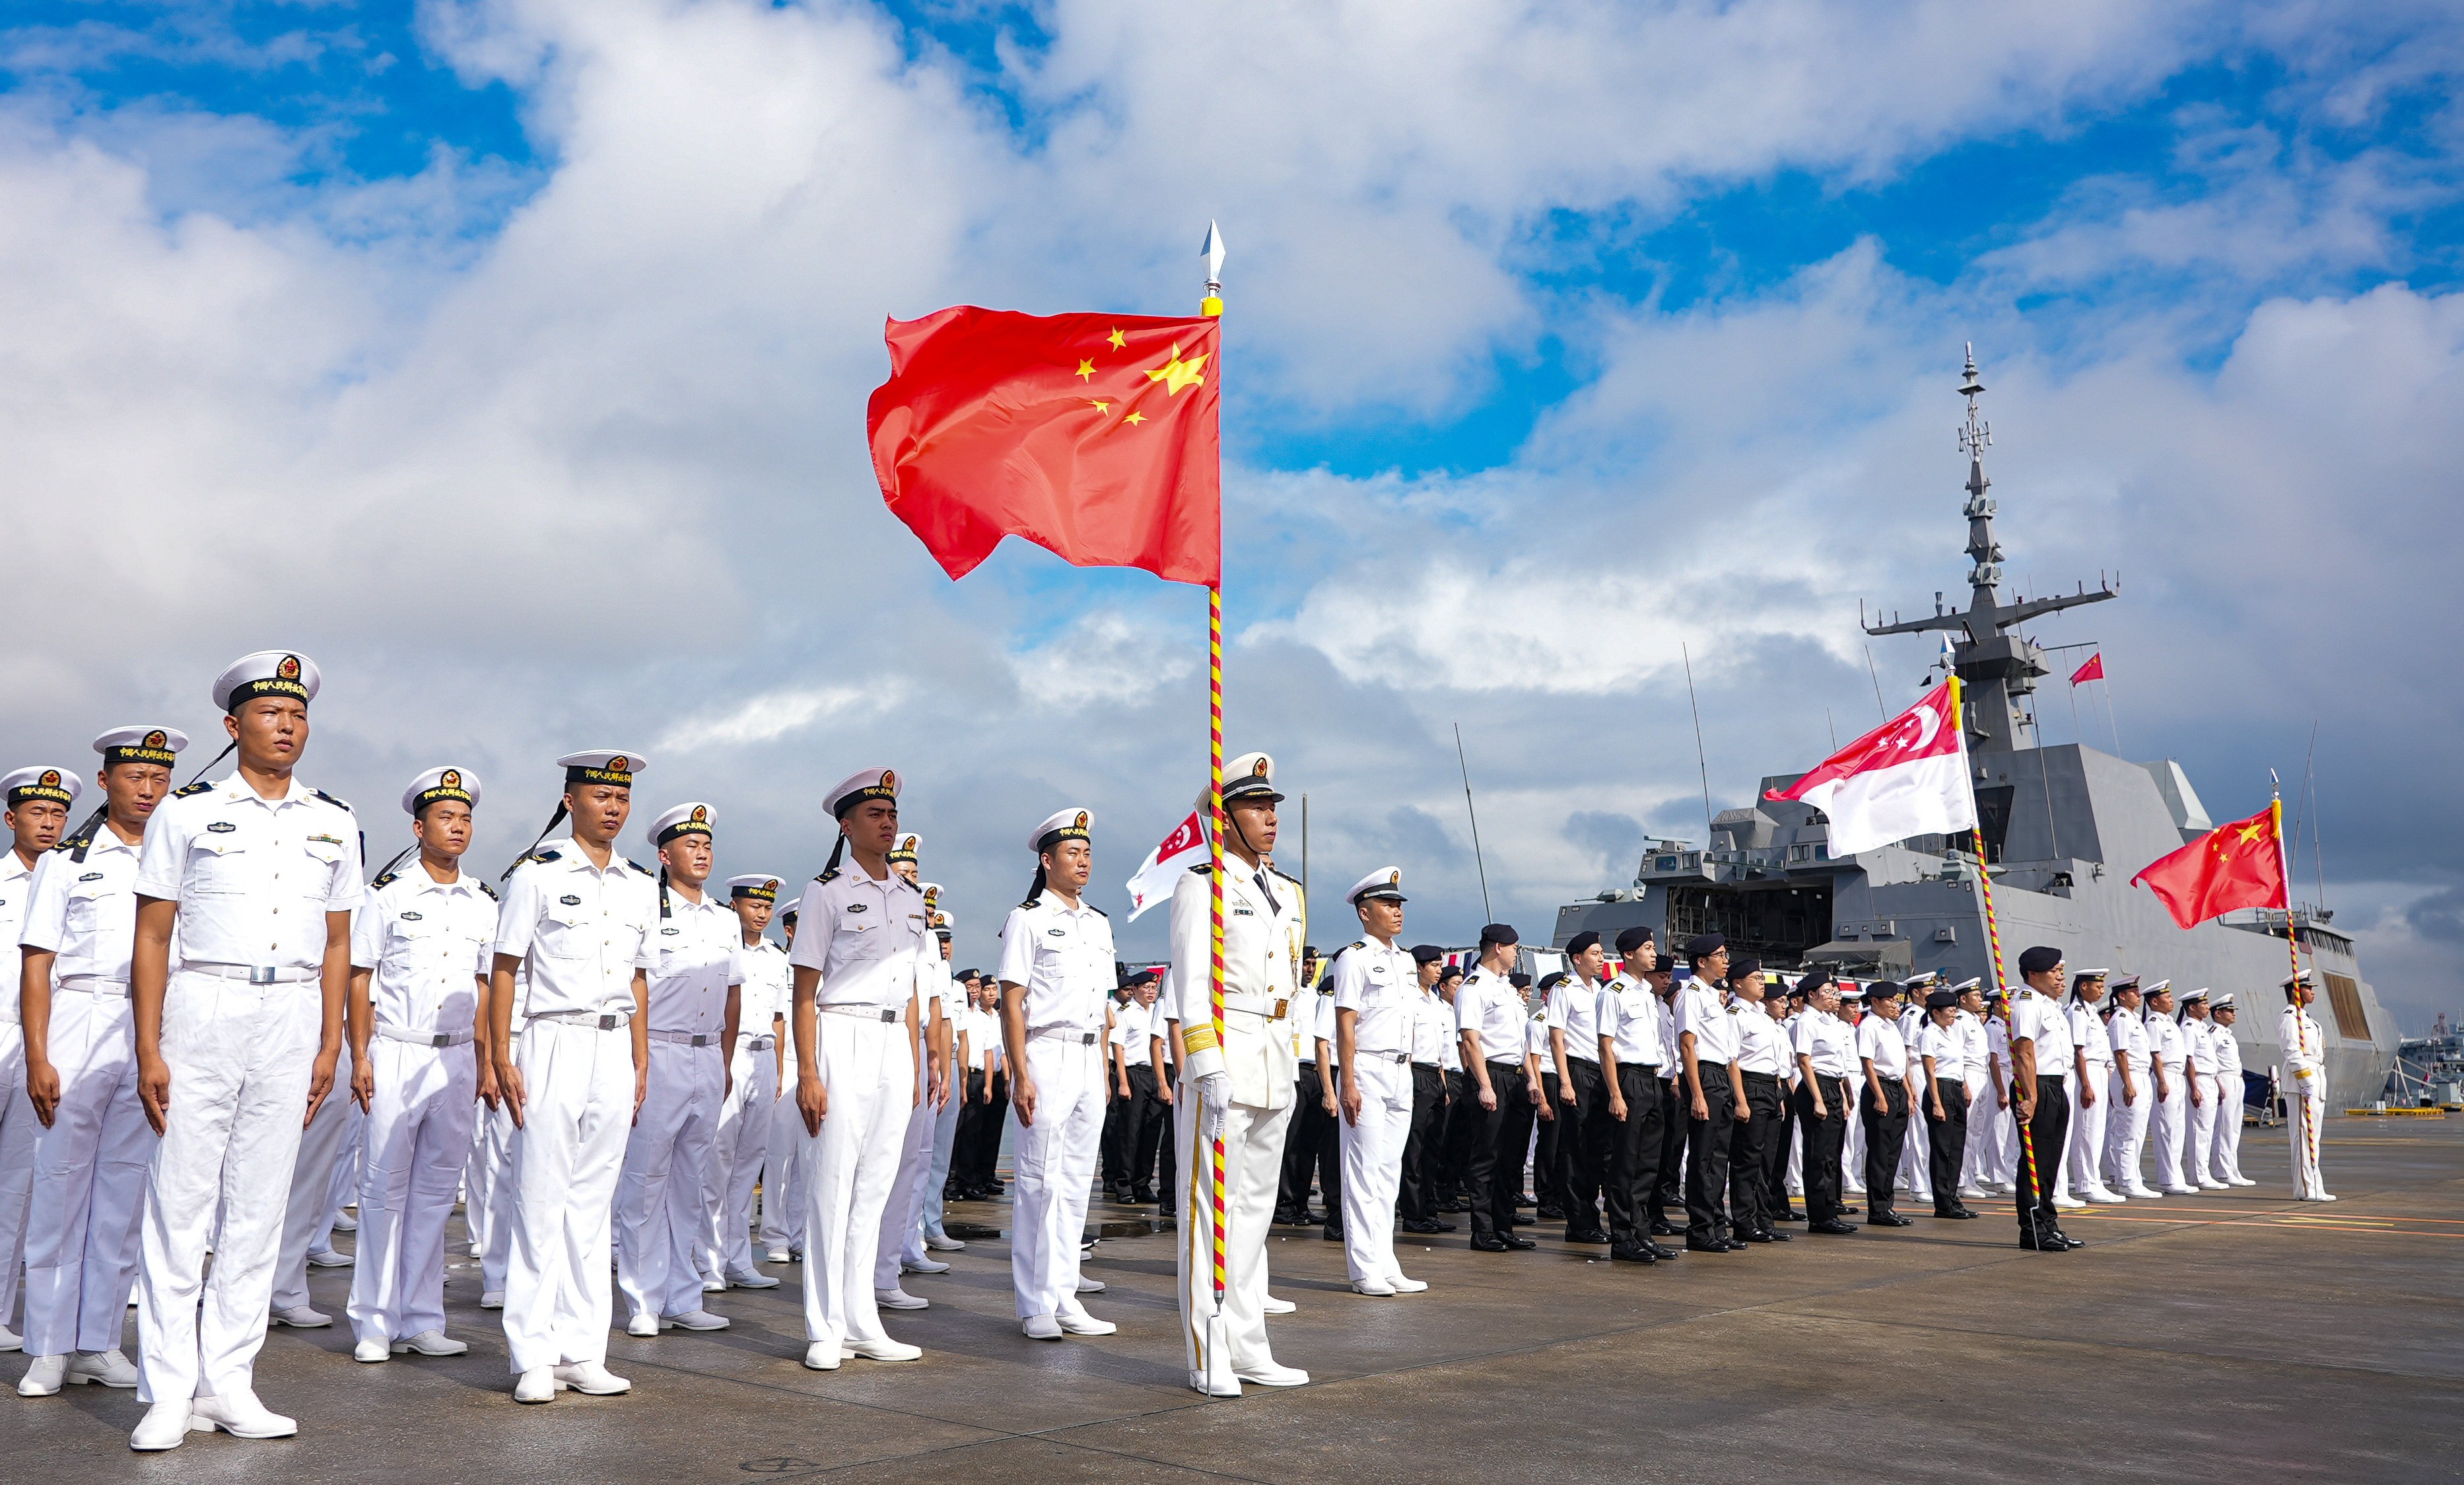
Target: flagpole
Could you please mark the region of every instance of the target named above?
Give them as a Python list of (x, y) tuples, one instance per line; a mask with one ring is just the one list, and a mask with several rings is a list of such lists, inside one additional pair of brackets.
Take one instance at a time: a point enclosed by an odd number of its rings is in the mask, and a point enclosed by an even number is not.
[[(1993, 903), (1990, 869), (1980, 825), (1971, 825), (1971, 838), (1977, 858), (1991, 953), (1991, 966), (1993, 987), (1999, 991), (2008, 987), (1998, 932), (1998, 921)], [(1953, 723), (1959, 730), (1961, 765), (1966, 772), (1968, 758), (1964, 712), (1964, 695), (1961, 681), (1954, 671), (1949, 678)], [(1972, 779), (1968, 786), (1973, 789)]]
[(2298, 984), (2301, 971), (2297, 933), (2290, 898), (2290, 873), (2282, 824), (2280, 791), (2272, 791), (2271, 820), (2279, 853), (2279, 869), (2282, 876), (2283, 905), (2286, 916), (2287, 942), (2292, 972)]
[[(1216, 1047), (1222, 1048), (1225, 1039), (1224, 872), (1223, 833), (1226, 824), (1222, 796), (1222, 712), (1221, 517), (1219, 500), (1218, 524), (1219, 574), (1209, 587), (1210, 868), (1210, 930), (1209, 1004), (1211, 1028)], [(1215, 1319), (1224, 1317), (1227, 1291), (1225, 1151), (1221, 1132), (1210, 1142), (1208, 1164), (1211, 1205), (1210, 1260)], [(1208, 276), (1200, 313), (1220, 320), (1223, 307), (1220, 293), (1221, 239), (1211, 222), (1207, 245)]]

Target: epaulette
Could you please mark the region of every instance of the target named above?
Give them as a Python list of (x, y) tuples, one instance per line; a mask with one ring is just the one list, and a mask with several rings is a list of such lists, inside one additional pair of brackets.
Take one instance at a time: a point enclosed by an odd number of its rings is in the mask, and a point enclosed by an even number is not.
[[(1360, 949), (1366, 947), (1367, 940), (1356, 941), (1346, 946), (1346, 950), (1356, 949)], [(1338, 950), (1338, 953), (1346, 951), (1344, 950)]]
[(348, 811), (352, 809), (347, 803), (320, 788), (312, 787), (311, 792), (317, 798), (344, 810)]
[(820, 883), (826, 883), (835, 879), (840, 874), (840, 869), (832, 868), (815, 875), (813, 880)]
[(75, 853), (89, 849), (94, 837), (89, 833), (61, 839), (53, 849), (56, 853)]
[(178, 798), (189, 797), (209, 791), (216, 786), (213, 781), (198, 780), (174, 791), (171, 797)]
[(507, 876), (523, 865), (536, 862), (542, 863), (553, 862), (561, 858), (561, 851), (555, 847), (525, 853), (515, 862), (513, 867), (508, 869)]
[(637, 862), (633, 861), (629, 858), (626, 858), (626, 864), (646, 876), (654, 876), (656, 874)]
[(1085, 906), (1093, 911), (1097, 912), (1098, 916), (1110, 917), (1105, 911), (1091, 903), (1081, 903)]
[(387, 886), (397, 879), (398, 873), (392, 872), (385, 872), (373, 878), (368, 884), (369, 891), (380, 890)]
[(1200, 862), (1188, 869), (1192, 875), (1205, 875), (1211, 871), (1211, 862)]
[(1268, 869), (1277, 876), (1290, 883), (1297, 888), (1305, 885), (1297, 879), (1275, 866)]
[(500, 896), (496, 889), (483, 880), (478, 880), (477, 884), (482, 892), (493, 900), (500, 900)]

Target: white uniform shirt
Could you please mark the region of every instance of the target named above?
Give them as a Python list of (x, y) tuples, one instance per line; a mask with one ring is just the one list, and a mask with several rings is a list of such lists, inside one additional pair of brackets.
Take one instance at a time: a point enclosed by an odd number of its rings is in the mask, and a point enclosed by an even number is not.
[(1961, 1081), (1972, 1096), (1987, 1086), (1989, 1038), (1986, 1029), (1979, 1017), (1963, 1008), (1957, 1011), (1956, 1019), (1961, 1040)]
[(1904, 1036), (1896, 1021), (1868, 1013), (1859, 1024), (1857, 1030), (1857, 1048), (1859, 1058), (1871, 1062), (1876, 1077), (1905, 1079), (1909, 1059), (1909, 1051)]
[[(17, 943), (26, 914), (33, 868), (26, 865), (11, 846), (0, 846), (0, 942)], [(13, 1024), (18, 1019), (13, 1008), (0, 1019)], [(99, 833), (107, 827), (98, 826)]]
[(416, 860), (406, 871), (372, 883), (352, 925), (351, 961), (354, 968), (370, 970), (369, 1002), (377, 1024), (419, 1036), (458, 1035), (474, 1031), (478, 992), (492, 966), (498, 903), (477, 877), (462, 870), (451, 883), (437, 882)]
[(1484, 1061), (1520, 1062), (1524, 1054), (1525, 1008), (1521, 996), (1506, 977), (1477, 967), (1465, 976), (1458, 989), (1454, 1009), (1458, 1031), (1477, 1032)]
[(1733, 1017), (1739, 1039), (1738, 1066), (1742, 1073), (1781, 1075), (1791, 1064), (1792, 1056), (1783, 1026), (1759, 1003), (1739, 1002)]
[(1677, 992), (1676, 1028), (1680, 1036), (1689, 1032), (1695, 1036), (1695, 1054), (1699, 1067), (1725, 1066), (1737, 1060), (1740, 1043), (1735, 1019), (1722, 1003), (1719, 988), (1699, 980), (1690, 980)]
[(1182, 1075), (1198, 1080), (1221, 1072), (1229, 1075), (1231, 1101), (1270, 1110), (1288, 1107), (1296, 1081), (1298, 1026), (1292, 1014), (1310, 1008), (1300, 1005), (1297, 983), (1307, 929), (1306, 904), (1300, 884), (1277, 871), (1251, 867), (1226, 853), (1223, 888), (1224, 1022), (1222, 1046), (1213, 1046), (1210, 983), (1212, 945), (1210, 875), (1204, 869), (1185, 874), (1174, 891), (1171, 913), (1173, 984), (1177, 995), (1168, 1015), (1183, 1028)]
[(1433, 990), (1419, 987), (1416, 965), (1413, 988), (1407, 999), (1411, 1027), (1411, 1053), (1413, 1062), (1443, 1070), (1450, 1066), (1447, 1052), (1455, 1042), (1452, 1010)]
[(2025, 1040), (2035, 1043), (2035, 1066), (2039, 1077), (2075, 1075), (2070, 1024), (2059, 1002), (2024, 986), (2013, 993), (2011, 1034), (2013, 1044)]
[(671, 888), (668, 917), (659, 920), (651, 942), (654, 958), (649, 984), (649, 1030), (709, 1037), (714, 1047), (722, 1033), (728, 986), (741, 984), (741, 922), (732, 908), (707, 892), (698, 905), (690, 901)]
[(2208, 1022), (2187, 1016), (2178, 1024), (2184, 1044), (2185, 1072), (2212, 1075), (2211, 1030)]
[(605, 869), (597, 868), (575, 843), (568, 840), (519, 864), (507, 881), (498, 912), (493, 953), (525, 960), (530, 981), (522, 1013), (534, 1019), (552, 1015), (629, 1012), (633, 1006), (631, 983), (635, 971), (655, 968), (656, 887), (651, 876), (611, 850)]
[[(948, 978), (935, 939), (927, 926), (921, 893), (894, 870), (875, 881), (859, 866), (851, 866), (808, 883), (800, 901), (797, 937), (789, 956), (791, 966), (816, 969), (821, 974), (815, 1004), (900, 1012), (914, 1002), (920, 1031), (930, 1012), (923, 1000)], [(1088, 1029), (1101, 1029), (1100, 1003)], [(1105, 987), (1111, 983), (1108, 962)]]
[(354, 910), (363, 898), (359, 829), (351, 809), (293, 778), (280, 799), (264, 799), (236, 773), (193, 793), (183, 787), (162, 802), (148, 821), (140, 855), (136, 893), (180, 903), (173, 971), (188, 964), (246, 965), (312, 972), (320, 967), (328, 942), (324, 913)]
[(1903, 1041), (1908, 1054), (1908, 1078), (1915, 1093), (1925, 1092), (1925, 1071), (1919, 1059), (1918, 1040), (1926, 1017), (1917, 995), (1911, 993), (1903, 1003), (1902, 1011), (1897, 1019)]
[(1618, 1066), (1636, 1065), (1657, 1070), (1664, 1053), (1660, 1035), (1661, 1008), (1648, 985), (1619, 973), (1597, 993), (1594, 1019), (1599, 1034), (1610, 1038)]
[(1603, 986), (1583, 981), (1579, 975), (1571, 975), (1552, 989), (1545, 1006), (1549, 1027), (1562, 1031), (1567, 1057), (1598, 1062), (1598, 1002)]
[(2319, 1022), (2303, 1007), (2288, 1004), (2279, 1019), (2280, 1065), (2285, 1075), (2285, 1092), (2308, 1097), (2325, 1097), (2323, 1072), (2323, 1033)]
[(2244, 1060), (2236, 1038), (2231, 1029), (2211, 1024), (2211, 1046), (2215, 1061), (2215, 1072), (2223, 1085), (2225, 1096), (2237, 1103), (2242, 1097), (2241, 1075), (2244, 1068)]
[(1332, 1008), (1356, 1011), (1355, 1049), (1361, 1055), (1389, 1058), (1401, 1054), (1417, 1056), (1420, 1042), (1417, 1035), (1418, 1005), (1424, 997), (1419, 986), (1417, 967), (1409, 949), (1378, 942), (1374, 936), (1343, 951), (1337, 958), (1331, 977), (1333, 981)]
[[(1330, 1071), (1341, 1067), (1336, 1036), (1335, 1000), (1330, 975), (1321, 975), (1321, 987), (1312, 995), (1310, 1060), (1322, 1060)], [(1324, 1050), (1322, 1059), (1315, 1057), (1320, 1047)]]
[(1532, 1008), (1524, 1024), (1524, 1053), (1526, 1057), (1537, 1057), (1544, 1075), (1554, 1076), (1554, 1065), (1549, 1035), (1549, 1028), (1545, 1008)]
[[(125, 986), (130, 976), (140, 848), (124, 843), (107, 824), (99, 824), (80, 863), (68, 849), (46, 852), (20, 891), (0, 885), (0, 892), (21, 899), (26, 911), (15, 940), (24, 946), (55, 953), (54, 978), (98, 977)], [(0, 994), (16, 1001), (17, 985), (0, 986)]]
[(1133, 999), (1118, 1010), (1118, 1026), (1124, 1064), (1131, 1067), (1153, 1067), (1154, 1007), (1140, 1005)]
[(1937, 1075), (1944, 1081), (1965, 1087), (1964, 1059), (1964, 1038), (1956, 1018), (1948, 1028), (1935, 1024), (1929, 1014), (1919, 1031), (1914, 1050), (1916, 1057), (1933, 1057)]
[(2179, 1025), (2168, 1015), (2150, 1013), (2145, 1018), (2151, 1061), (2160, 1063), (2167, 1075), (2168, 1095), (2177, 1097), (2184, 1069), (2185, 1043)]
[(785, 949), (765, 938), (749, 946), (742, 943), (740, 919), (737, 929), (737, 966), (742, 976), (739, 997), (739, 1046), (775, 1045), (777, 1019), (786, 1016), (790, 1004), (790, 968)]
[(2078, 1053), (2089, 1066), (2090, 1076), (2101, 1081), (2109, 1072), (2113, 1063), (2113, 1047), (2097, 1008), (2074, 1000), (2066, 1008), (2071, 1034)]
[[(1103, 1031), (1107, 1008), (1115, 987), (1117, 972), (1112, 935), (1108, 916), (1088, 903), (1072, 908), (1055, 894), (1046, 891), (1032, 903), (1012, 908), (1002, 929), (999, 980), (1023, 986), (1023, 1023), (1027, 1033)], [(1139, 1011), (1133, 1000), (1124, 1009)]]
[(2108, 1042), (2116, 1068), (2125, 1068), (2142, 1080), (2149, 1068), (2150, 1042), (2144, 1014), (2118, 1008), (2106, 1028)]
[(1816, 1076), (1845, 1078), (1857, 1069), (1857, 1031), (1837, 1014), (1810, 1008), (1798, 1020), (1794, 1035), (1794, 1052), (1809, 1058)]

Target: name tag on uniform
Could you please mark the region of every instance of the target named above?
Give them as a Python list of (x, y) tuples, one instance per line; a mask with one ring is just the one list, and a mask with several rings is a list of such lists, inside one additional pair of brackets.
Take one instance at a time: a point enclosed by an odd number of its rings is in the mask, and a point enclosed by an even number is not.
[(662, 934), (668, 936), (673, 936), (678, 935), (682, 932), (679, 928), (671, 926), (661, 930)]
[(1235, 916), (1256, 916), (1253, 909), (1237, 906), (1232, 909)]
[(577, 896), (568, 894), (561, 897), (559, 900), (561, 905), (572, 906), (581, 905), (583, 899)]
[(1055, 927), (1047, 930), (1047, 936), (1054, 938), (1067, 938), (1067, 929)]
[(857, 902), (847, 904), (846, 912), (849, 914), (861, 914), (868, 911), (868, 904)]
[(227, 821), (215, 821), (209, 824), (207, 828), (211, 833), (229, 833), (236, 831), (236, 825)]
[(423, 920), (423, 915), (415, 911), (407, 911), (398, 916), (404, 921), (416, 921)]
[(313, 843), (324, 843), (339, 847), (345, 844), (341, 838), (326, 834), (319, 833), (308, 835), (307, 840)]
[(97, 872), (82, 875), (78, 879), (79, 883), (95, 881), (102, 879), (103, 874)]

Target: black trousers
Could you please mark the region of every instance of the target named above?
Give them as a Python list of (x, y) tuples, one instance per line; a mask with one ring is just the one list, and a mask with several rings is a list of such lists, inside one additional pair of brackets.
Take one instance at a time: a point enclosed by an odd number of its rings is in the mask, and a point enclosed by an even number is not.
[(1681, 1179), (1689, 1140), (1689, 1105), (1682, 1091), (1682, 1077), (1663, 1077), (1660, 1085), (1662, 1113), (1662, 1139), (1658, 1178), (1651, 1199), (1652, 1217), (1656, 1221), (1664, 1220), (1667, 1209), (1683, 1206)]
[[(1803, 1177), (1808, 1219), (1814, 1224), (1837, 1219), (1841, 1216), (1842, 1160), (1848, 1115), (1848, 1086), (1845, 1078), (1817, 1075), (1813, 1083), (1800, 1085), (1794, 1097), (1799, 1124), (1804, 1131)], [(1817, 1087), (1824, 1106), (1818, 1118), (1813, 1109)]]
[[(1339, 1103), (1341, 1069), (1332, 1066), (1329, 1070), (1338, 1099), (1337, 1113), (1325, 1113), (1322, 1102), (1312, 1130), (1319, 1144), (1315, 1156), (1318, 1186), (1328, 1229), (1339, 1231), (1343, 1221), (1340, 1132), (1342, 1121)], [(1317, 1097), (1322, 1100), (1326, 1094), (1321, 1089)]]
[(1444, 1102), (1444, 1076), (1434, 1064), (1415, 1063), (1413, 1069), (1414, 1103), (1398, 1179), (1397, 1209), (1399, 1221), (1429, 1221), (1436, 1213), (1433, 1151), (1441, 1132)]
[[(1159, 1144), (1156, 1194), (1159, 1216), (1170, 1217), (1177, 1215), (1177, 1141), (1173, 1136), (1174, 1105), (1163, 1104), (1158, 1121), (1162, 1135)], [(1184, 1094), (1174, 1080), (1175, 1075), (1168, 1067), (1162, 1075), (1161, 1084), (1172, 1089), (1176, 1098)]]
[(1783, 1080), (1780, 1091), (1780, 1110), (1765, 1150), (1766, 1186), (1771, 1200), (1775, 1216), (1788, 1210), (1789, 1202), (1786, 1187), (1786, 1171), (1790, 1153), (1797, 1125), (1797, 1104), (1788, 1084)]
[(977, 1136), (976, 1126), (980, 1118), (980, 1102), (985, 1075), (981, 1069), (966, 1070), (958, 1094), (960, 1110), (952, 1138), (952, 1155), (945, 1191), (963, 1191), (969, 1184), (967, 1176), (967, 1161)]
[(1617, 1069), (1618, 1088), (1627, 1111), (1622, 1122), (1610, 1116), (1607, 1174), (1602, 1186), (1608, 1230), (1614, 1244), (1630, 1245), (1649, 1239), (1651, 1193), (1657, 1188), (1663, 1117), (1656, 1068), (1625, 1064)]
[(1320, 1127), (1326, 1117), (1321, 1103), (1325, 1093), (1319, 1082), (1317, 1063), (1304, 1060), (1297, 1067), (1294, 1101), (1287, 1125), (1277, 1209), (1304, 1216), (1308, 1210), (1318, 1153)]
[(1727, 1064), (1699, 1064), (1707, 1119), (1692, 1119), (1690, 1100), (1685, 1180), (1686, 1234), (1690, 1242), (1727, 1237), (1732, 1216), (1727, 1207), (1730, 1147), (1733, 1140), (1734, 1094), (1727, 1077)]
[(1743, 1076), (1749, 1118), (1734, 1124), (1730, 1146), (1730, 1207), (1735, 1229), (1749, 1232), (1770, 1230), (1778, 1214), (1769, 1175), (1767, 1152), (1778, 1124), (1782, 1099), (1778, 1077), (1772, 1075), (1747, 1073)]
[(1865, 1142), (1864, 1174), (1869, 1210), (1876, 1214), (1892, 1211), (1897, 1168), (1902, 1157), (1910, 1111), (1908, 1091), (1903, 1080), (1877, 1075), (1867, 1081), (1860, 1116)]
[(1464, 1194), (1470, 1138), (1478, 1120), (1463, 1113), (1468, 1103), (1477, 1115), (1476, 1100), (1469, 1092), (1474, 1085), (1468, 1075), (1461, 1069), (1444, 1072), (1445, 1103), (1440, 1118), (1441, 1131), (1436, 1140), (1433, 1178), (1438, 1202), (1444, 1205)]
[(1128, 1184), (1135, 1202), (1152, 1201), (1157, 1155), (1169, 1124), (1168, 1110), (1158, 1094), (1156, 1077), (1152, 1065), (1133, 1065), (1127, 1070), (1133, 1092), (1124, 1115), (1123, 1148), (1127, 1158)]
[[(2037, 1079), (2037, 1096), (2034, 1119), (2022, 1122), (2014, 1203), (2022, 1238), (2059, 1232), (2058, 1212), (2054, 1204), (2069, 1119), (2065, 1078), (2039, 1073)], [(2012, 1108), (2016, 1120), (2018, 1104), (2014, 1096)]]
[(970, 1075), (971, 1093), (979, 1097), (987, 1083), (991, 1091), (990, 1102), (970, 1103), (972, 1143), (954, 1152), (954, 1170), (964, 1161), (963, 1187), (986, 1187), (996, 1179), (999, 1145), (1008, 1112), (1008, 1082), (1005, 1070), (986, 1075), (979, 1071)]
[(1521, 1193), (1524, 1156), (1533, 1119), (1522, 1063), (1491, 1061), (1485, 1067), (1497, 1108), (1489, 1110), (1480, 1108), (1477, 1080), (1470, 1082), (1467, 1098), (1471, 1125), (1466, 1172), (1474, 1237), (1511, 1233), (1516, 1199)]
[(1570, 1055), (1566, 1060), (1575, 1095), (1573, 1105), (1557, 1105), (1562, 1129), (1557, 1142), (1558, 1186), (1570, 1234), (1600, 1230), (1598, 1204), (1616, 1122), (1610, 1116), (1605, 1076), (1598, 1062)]
[[(1963, 1083), (1948, 1078), (1938, 1080), (1935, 1090), (1924, 1100), (1923, 1109), (1927, 1130), (1928, 1164), (1937, 1212), (1956, 1209), (1969, 1123), (1969, 1099)], [(1933, 1099), (1939, 1096), (1945, 1116), (1938, 1119), (1933, 1114)]]
[(1543, 1103), (1550, 1112), (1551, 1118), (1538, 1121), (1532, 1160), (1533, 1194), (1541, 1207), (1564, 1210), (1565, 1194), (1559, 1185), (1559, 1135), (1570, 1121), (1560, 1099), (1560, 1080), (1544, 1060), (1542, 1075)]

